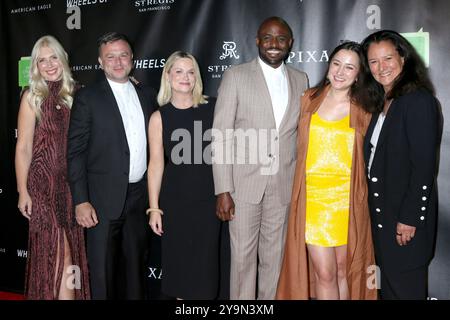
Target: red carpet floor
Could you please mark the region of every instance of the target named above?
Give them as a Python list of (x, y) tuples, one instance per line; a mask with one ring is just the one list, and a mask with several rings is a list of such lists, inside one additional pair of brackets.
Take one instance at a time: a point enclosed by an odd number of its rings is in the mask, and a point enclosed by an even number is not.
[(11, 293), (7, 292), (1, 292), (0, 290), (0, 300), (24, 300), (24, 296), (20, 294)]

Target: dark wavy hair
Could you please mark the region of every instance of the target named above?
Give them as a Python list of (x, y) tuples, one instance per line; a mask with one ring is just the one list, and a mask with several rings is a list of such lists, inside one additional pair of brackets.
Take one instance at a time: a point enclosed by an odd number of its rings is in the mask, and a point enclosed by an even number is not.
[[(435, 94), (434, 87), (429, 77), (427, 69), (423, 61), (413, 46), (401, 35), (397, 32), (392, 30), (382, 30), (371, 34), (364, 39), (362, 43), (362, 47), (364, 56), (364, 63), (371, 77), (367, 77), (366, 89), (368, 90), (368, 94), (373, 95), (378, 101), (381, 109), (385, 98), (390, 99), (397, 98), (403, 95), (420, 89), (424, 89), (434, 95)], [(383, 41), (388, 41), (392, 43), (398, 53), (404, 60), (403, 68), (393, 85), (392, 89), (388, 92), (384, 92), (383, 86), (376, 81), (370, 72), (367, 55), (369, 47), (373, 43), (379, 43)]]
[(359, 105), (368, 112), (372, 113), (378, 111), (376, 101), (369, 95), (367, 95), (364, 86), (367, 81), (365, 78), (368, 76), (369, 71), (365, 69), (366, 67), (363, 62), (364, 58), (361, 45), (359, 43), (352, 41), (344, 41), (333, 50), (329, 57), (327, 70), (318, 85), (313, 88), (313, 92), (310, 98), (314, 99), (320, 96), (321, 94), (330, 83), (329, 79), (327, 78), (331, 62), (337, 53), (342, 50), (348, 50), (356, 53), (359, 59), (359, 72), (356, 80), (349, 90), (349, 95), (352, 102)]

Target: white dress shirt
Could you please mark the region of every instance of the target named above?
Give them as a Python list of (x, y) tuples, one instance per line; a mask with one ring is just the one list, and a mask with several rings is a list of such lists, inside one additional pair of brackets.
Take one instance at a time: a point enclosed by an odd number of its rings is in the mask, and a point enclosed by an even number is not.
[(259, 58), (258, 59), (260, 64), (262, 68), (266, 83), (270, 94), (277, 131), (279, 128), (286, 110), (288, 103), (288, 82), (286, 72), (286, 68), (283, 62), (278, 68), (274, 68), (268, 65)]
[(123, 83), (114, 82), (107, 79), (110, 85), (118, 105), (124, 127), (128, 144), (130, 155), (129, 183), (134, 183), (141, 180), (147, 168), (147, 145), (144, 116), (138, 96), (134, 87), (130, 81)]

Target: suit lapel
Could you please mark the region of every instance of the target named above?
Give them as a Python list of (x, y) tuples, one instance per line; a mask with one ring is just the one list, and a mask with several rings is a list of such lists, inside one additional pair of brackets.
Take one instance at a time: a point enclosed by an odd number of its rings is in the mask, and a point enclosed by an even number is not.
[(299, 100), (296, 104), (295, 101), (292, 101), (293, 91), (293, 82), (292, 84), (293, 79), (290, 72), (289, 68), (285, 65), (286, 76), (288, 87), (288, 103), (286, 107), (286, 109), (279, 127), (278, 131), (281, 132), (284, 127), (284, 125), (287, 120), (288, 115), (292, 114), (291, 111), (292, 108), (299, 107), (300, 102)]
[(378, 140), (377, 144), (377, 148), (382, 145), (383, 145), (386, 139), (387, 135), (387, 134), (392, 123), (392, 118), (395, 106), (395, 101), (396, 100), (392, 101), (390, 108), (389, 108), (384, 121), (383, 124)]
[(126, 136), (126, 134), (123, 122), (118, 105), (111, 87), (110, 86), (106, 78), (105, 79), (102, 84), (103, 92), (104, 90), (103, 95), (105, 98), (105, 104), (109, 106), (110, 111), (113, 118), (116, 123), (116, 127), (120, 130), (122, 134), (121, 135), (128, 149), (128, 142)]
[[(376, 149), (378, 150), (382, 147), (386, 140), (387, 135), (390, 127), (392, 123), (393, 114), (395, 106), (395, 99), (391, 105), (387, 113), (380, 132), (377, 143)], [(379, 112), (377, 115), (373, 114), (371, 122), (366, 133), (367, 139), (366, 137), (364, 147), (365, 157), (366, 161), (369, 161), (371, 152), (371, 146), (370, 141), (376, 124), (378, 120)], [(374, 163), (377, 157), (378, 151), (376, 151), (372, 163)]]
[(269, 109), (269, 113), (272, 115), (271, 120), (272, 124), (273, 122), (273, 127), (276, 128), (276, 124), (275, 119), (272, 102), (268, 87), (265, 79), (263, 71), (260, 65), (259, 64), (258, 58), (256, 58), (253, 62), (252, 68), (255, 75), (255, 84), (257, 88), (258, 92), (259, 92), (263, 95), (262, 99), (263, 103), (263, 107)]
[(133, 85), (135, 89), (138, 96), (140, 102), (141, 108), (143, 112), (145, 123), (145, 128), (146, 134), (147, 134), (149, 118), (149, 108), (150, 101), (147, 101), (144, 95), (140, 86), (135, 84), (132, 82), (131, 82)]
[(374, 130), (376, 124), (378, 119), (379, 113), (377, 114), (373, 114), (369, 125), (366, 134), (366, 136), (364, 144), (364, 156), (367, 164), (369, 160), (371, 152), (371, 147), (370, 140)]

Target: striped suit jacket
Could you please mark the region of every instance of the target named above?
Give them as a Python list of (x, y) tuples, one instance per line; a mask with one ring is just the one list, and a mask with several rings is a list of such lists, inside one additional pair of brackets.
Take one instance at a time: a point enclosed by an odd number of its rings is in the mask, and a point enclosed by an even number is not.
[(297, 70), (286, 66), (288, 81), (288, 105), (278, 131), (276, 127), (271, 99), (261, 67), (257, 58), (250, 62), (232, 67), (225, 71), (219, 88), (219, 92), (215, 110), (213, 126), (213, 172), (216, 195), (229, 191), (235, 198), (245, 202), (256, 204), (261, 202), (268, 180), (273, 178), (277, 187), (279, 203), (284, 205), (290, 203), (293, 179), (296, 163), (297, 128), (300, 110), (300, 97), (308, 87), (308, 79), (306, 73)]

